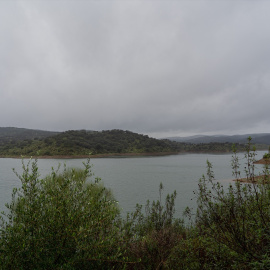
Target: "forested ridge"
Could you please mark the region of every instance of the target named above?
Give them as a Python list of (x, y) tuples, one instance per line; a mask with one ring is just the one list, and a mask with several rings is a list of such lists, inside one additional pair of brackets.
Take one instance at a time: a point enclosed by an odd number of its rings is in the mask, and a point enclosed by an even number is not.
[[(17, 156), (78, 156), (84, 155), (111, 154), (131, 154), (168, 153), (191, 152), (227, 152), (231, 151), (232, 143), (213, 143), (203, 144), (181, 143), (172, 141), (165, 139), (159, 139), (151, 138), (147, 135), (140, 134), (129, 131), (115, 129), (113, 130), (96, 131), (78, 130), (72, 130), (59, 133), (53, 133), (49, 137), (50, 133), (38, 134), (33, 138), (33, 134), (28, 137), (23, 136), (21, 140), (19, 136), (10, 139), (10, 135), (2, 136), (2, 142), (0, 145), (0, 154), (2, 157)], [(238, 149), (244, 149), (244, 145), (238, 144)]]

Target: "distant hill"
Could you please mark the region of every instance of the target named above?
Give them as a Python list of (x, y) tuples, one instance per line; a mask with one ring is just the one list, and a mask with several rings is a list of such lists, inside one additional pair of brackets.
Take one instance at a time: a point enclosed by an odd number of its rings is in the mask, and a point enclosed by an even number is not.
[(42, 138), (38, 138), (15, 141), (6, 144), (0, 148), (0, 155), (5, 156), (16, 156), (20, 155), (29, 156), (34, 156), (38, 155), (43, 156), (52, 156), (65, 155), (72, 156), (81, 155), (98, 154), (121, 153), (129, 153), (176, 152), (180, 151), (181, 144), (167, 140), (162, 140), (150, 138), (146, 135), (139, 134), (128, 131), (118, 130), (97, 131), (75, 130), (71, 130)]
[[(231, 152), (232, 147), (232, 143), (195, 143), (177, 142), (166, 139), (159, 139), (151, 138), (146, 135), (134, 133), (130, 131), (118, 130), (92, 131), (82, 130), (72, 130), (64, 132), (54, 132), (46, 131), (11, 128), (1, 128), (0, 139), (2, 143), (0, 143), (0, 157), (33, 156), (75, 156), (117, 154), (138, 154), (163, 153), (196, 152)], [(237, 147), (239, 151), (244, 150), (244, 145), (238, 144)]]
[(187, 137), (172, 137), (166, 138), (172, 141), (190, 143), (196, 143), (194, 144), (203, 143), (227, 143), (225, 142), (232, 143), (237, 143), (244, 144), (247, 142), (247, 138), (250, 136), (252, 139), (252, 143), (270, 145), (270, 133), (262, 133), (258, 134), (254, 134), (236, 135), (230, 135), (232, 136), (226, 135), (215, 135), (211, 136), (199, 135)]
[(14, 143), (18, 141), (27, 140), (40, 139), (55, 135), (59, 133), (59, 132), (46, 131), (42, 130), (38, 130), (22, 128), (10, 127), (0, 127), (0, 145), (3, 145), (9, 143)]

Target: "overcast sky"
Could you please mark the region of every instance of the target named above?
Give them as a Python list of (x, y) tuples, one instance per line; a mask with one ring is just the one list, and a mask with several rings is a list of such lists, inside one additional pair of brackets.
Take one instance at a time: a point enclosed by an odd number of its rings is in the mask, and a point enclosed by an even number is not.
[(57, 131), (76, 129), (104, 130), (111, 129), (123, 129), (145, 134), (155, 137), (203, 134), (240, 134), (270, 132), (270, 1), (255, 0), (237, 1), (222, 0), (218, 1), (190, 0), (184, 1), (156, 0), (102, 1), (78, 0), (30, 1), (0, 0), (0, 127), (10, 126)]

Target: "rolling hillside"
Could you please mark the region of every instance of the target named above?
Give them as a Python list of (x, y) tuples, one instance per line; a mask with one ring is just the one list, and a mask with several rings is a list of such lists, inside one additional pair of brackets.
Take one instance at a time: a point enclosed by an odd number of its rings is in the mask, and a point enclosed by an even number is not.
[(0, 127), (0, 145), (2, 145), (10, 143), (15, 143), (19, 141), (26, 140), (41, 139), (58, 134), (59, 132), (46, 131), (22, 128), (10, 127)]
[[(108, 155), (115, 154), (119, 155), (132, 154), (151, 154), (197, 152), (219, 152), (217, 153), (231, 152), (232, 146), (232, 142), (222, 142), (196, 143), (192, 141), (184, 142), (178, 142), (165, 139), (160, 139), (150, 138), (149, 136), (135, 133), (130, 131), (116, 130), (95, 131), (79, 130), (72, 130), (64, 132), (54, 132), (46, 131), (11, 128), (0, 128), (0, 157), (41, 156), (59, 156), (74, 157), (94, 155)], [(244, 144), (237, 143), (237, 149), (242, 152), (245, 148)]]
[(150, 138), (146, 135), (137, 134), (129, 131), (115, 130), (101, 131), (71, 130), (47, 137), (13, 141), (1, 146), (0, 151), (0, 155), (5, 156), (16, 156), (20, 155), (31, 156), (48, 156), (65, 155), (72, 156), (81, 155), (98, 154), (121, 153), (139, 153), (162, 152), (177, 152), (181, 150), (180, 148), (181, 144), (167, 140), (161, 140)]

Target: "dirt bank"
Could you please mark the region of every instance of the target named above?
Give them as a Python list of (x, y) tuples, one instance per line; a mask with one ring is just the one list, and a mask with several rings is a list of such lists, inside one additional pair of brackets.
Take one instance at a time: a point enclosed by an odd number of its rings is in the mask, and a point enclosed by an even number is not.
[(253, 163), (256, 164), (270, 164), (270, 159), (261, 159), (255, 162)]
[(245, 183), (255, 183), (255, 184), (259, 182), (262, 183), (264, 183), (267, 179), (269, 182), (269, 176), (261, 175), (257, 176), (256, 176), (252, 179), (248, 179), (246, 178), (236, 179), (232, 181), (237, 181)]

